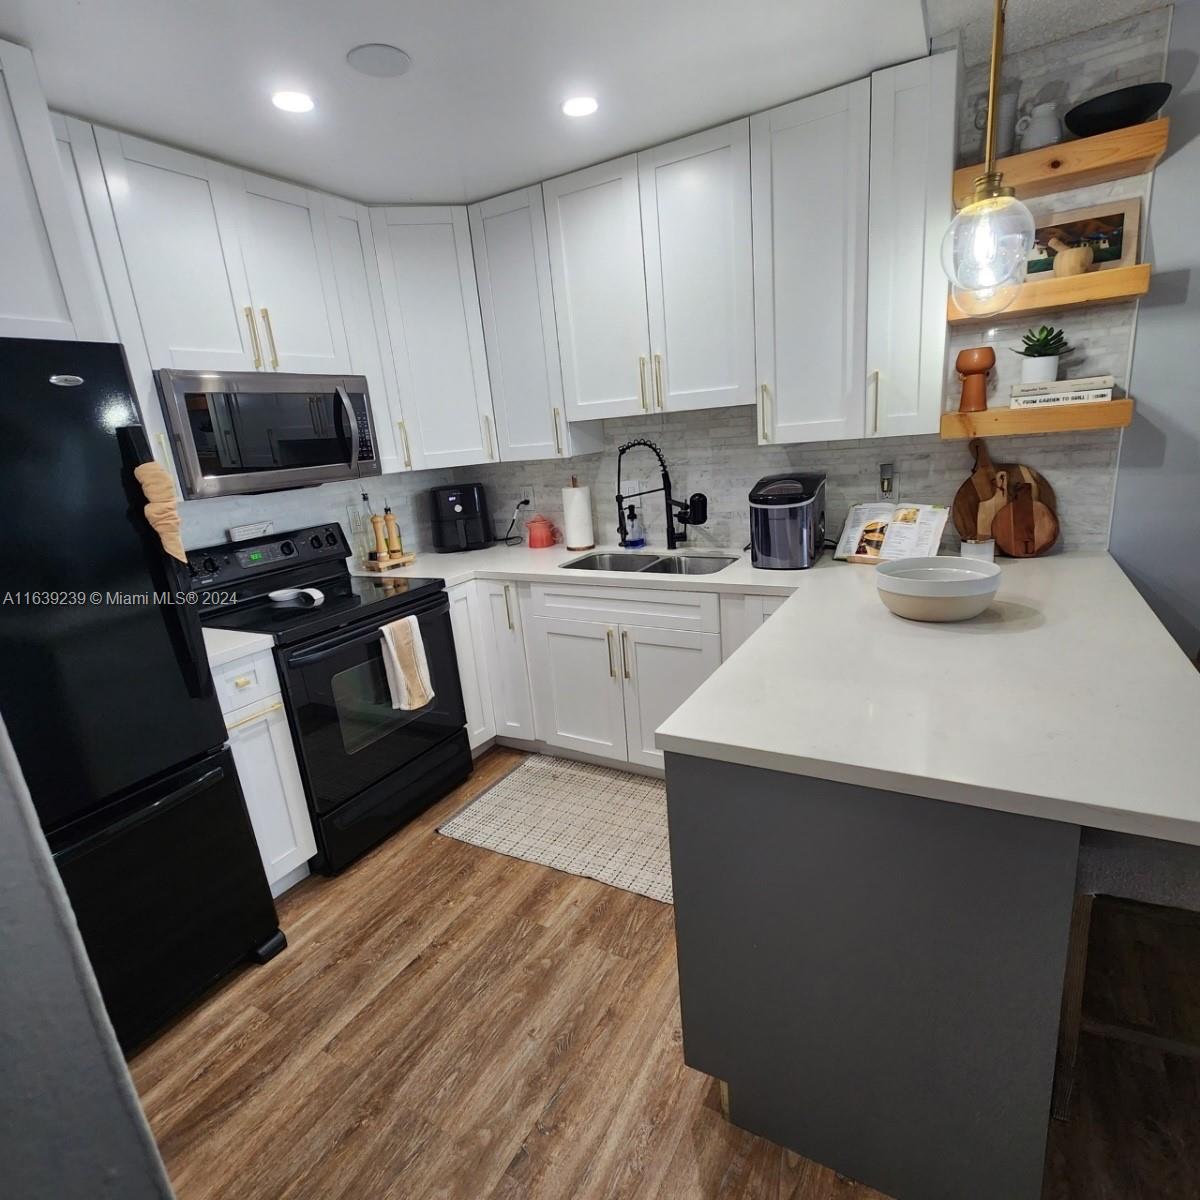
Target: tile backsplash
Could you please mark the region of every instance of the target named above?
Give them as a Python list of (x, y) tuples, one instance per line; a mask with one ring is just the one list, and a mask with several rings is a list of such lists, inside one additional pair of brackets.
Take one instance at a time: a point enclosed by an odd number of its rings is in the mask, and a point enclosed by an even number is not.
[[(604, 451), (571, 459), (493, 464), (379, 477), (365, 483), (377, 511), (387, 498), (396, 514), (407, 546), (423, 552), (432, 548), (424, 490), (452, 479), (484, 482), (498, 534), (503, 534), (524, 485), (534, 488), (533, 510), (562, 525), (561, 491), (573, 474), (591, 489), (597, 543), (615, 544), (616, 447), (633, 437), (645, 437), (659, 445), (670, 466), (674, 493), (681, 498), (699, 490), (709, 497), (709, 523), (691, 530), (689, 544), (699, 547), (741, 547), (749, 540), (749, 489), (763, 475), (790, 470), (823, 471), (828, 474), (827, 519), (831, 536), (836, 535), (851, 504), (878, 498), (879, 464), (894, 464), (897, 499), (949, 504), (972, 466), (967, 443), (923, 436), (763, 447), (756, 444), (755, 408), (744, 406), (703, 412), (667, 414), (603, 422)], [(1116, 431), (1008, 438), (990, 445), (997, 459), (1022, 462), (1044, 472), (1057, 492), (1064, 548), (1103, 548), (1107, 542), (1118, 446)], [(249, 521), (272, 520), (277, 531), (333, 520), (347, 522), (347, 506), (358, 499), (360, 487), (342, 483), (263, 495), (183, 503), (184, 543), (190, 548), (224, 540), (226, 527)], [(649, 451), (635, 449), (625, 456), (624, 477), (657, 487), (658, 467)], [(666, 543), (661, 496), (647, 496), (642, 508), (651, 545)], [(950, 526), (946, 546), (958, 542)]]

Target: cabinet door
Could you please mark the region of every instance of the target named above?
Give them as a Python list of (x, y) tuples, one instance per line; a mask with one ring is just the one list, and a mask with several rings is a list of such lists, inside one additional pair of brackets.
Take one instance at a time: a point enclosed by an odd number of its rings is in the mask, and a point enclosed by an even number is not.
[(863, 80), (751, 117), (755, 317), (760, 414), (759, 443), (861, 438), (864, 434), (866, 401), (865, 344), (870, 83)]
[(496, 731), (492, 711), (486, 660), (476, 597), (476, 582), (470, 581), (448, 589), (452, 627), (465, 709), (467, 716), (467, 730), (470, 744), (473, 750), (493, 737)]
[(240, 172), (240, 240), (253, 303), (259, 323), (264, 365), (266, 370), (302, 373), (336, 373), (348, 371), (348, 358), (321, 197), (300, 187), (247, 172)]
[(637, 154), (652, 358), (653, 397), (656, 408), (670, 410), (702, 409), (755, 402), (755, 365), (750, 180), (749, 121), (745, 119)]
[(410, 438), (427, 468), (460, 466), (497, 460), (497, 451), (481, 321), (466, 208), (456, 207), (373, 208), (371, 218), (384, 295), (391, 346)]
[(0, 337), (112, 340), (112, 323), (105, 318), (100, 292), (88, 272), (84, 241), (72, 218), (71, 205), (51, 121), (37, 76), (32, 55), (26, 48), (0, 40), (0, 223)]
[(549, 744), (616, 761), (626, 761), (626, 732), (622, 681), (619, 665), (619, 628), (613, 625), (534, 616), (530, 621), (528, 650), (537, 736)]
[(154, 370), (166, 367), (200, 370), (253, 370), (264, 362), (236, 229), (233, 172), (222, 164), (97, 126), (95, 134), (138, 314)]
[(638, 193), (637, 156), (633, 155), (543, 183), (555, 308), (567, 415), (571, 421), (634, 415), (649, 411), (649, 334)]
[(226, 717), (229, 740), (268, 882), (273, 884), (308, 861), (317, 852), (311, 821), (282, 699), (277, 695), (264, 706), (251, 706), (234, 711)]
[(482, 611), (483, 638), (488, 657), (488, 671), (496, 735), (531, 740), (535, 737), (529, 675), (527, 666), (518, 585), (512, 582), (479, 581), (477, 595)]
[(504, 460), (551, 458), (565, 454), (562, 384), (554, 316), (543, 203), (540, 189), (536, 186), (470, 206), (469, 216), (500, 457)]
[(868, 294), (866, 363), (869, 387), (868, 433), (883, 436), (937, 433), (943, 403), (947, 282), (940, 264), (940, 242), (951, 219), (958, 53), (939, 54), (872, 75)]
[(399, 472), (421, 465), (415, 461), (401, 406), (390, 352), (382, 292), (368, 208), (338, 197), (326, 196), (325, 213), (333, 268), (349, 357), (349, 371), (367, 378), (383, 474)]
[(624, 685), (629, 762), (664, 768), (664, 754), (655, 745), (654, 732), (721, 663), (721, 640), (719, 634), (703, 634), (687, 631), (621, 626), (620, 631), (621, 667)]

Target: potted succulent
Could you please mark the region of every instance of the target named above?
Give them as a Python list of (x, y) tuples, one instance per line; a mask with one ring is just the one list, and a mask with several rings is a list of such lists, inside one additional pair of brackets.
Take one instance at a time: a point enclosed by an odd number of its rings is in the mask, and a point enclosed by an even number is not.
[(1013, 350), (1022, 357), (1021, 378), (1022, 384), (1052, 382), (1057, 380), (1060, 357), (1071, 349), (1062, 330), (1047, 325), (1036, 329), (1030, 328), (1023, 336), (1023, 346)]

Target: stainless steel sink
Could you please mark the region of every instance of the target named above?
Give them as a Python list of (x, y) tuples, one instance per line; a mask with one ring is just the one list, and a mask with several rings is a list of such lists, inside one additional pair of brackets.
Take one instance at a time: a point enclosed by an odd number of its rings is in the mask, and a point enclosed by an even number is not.
[(594, 552), (559, 565), (565, 569), (577, 569), (582, 570), (636, 572), (643, 570), (658, 560), (660, 556), (654, 553), (615, 551), (613, 552)]
[(683, 554), (678, 556), (661, 558), (641, 569), (646, 573), (656, 573), (686, 575), (707, 575), (717, 572), (737, 561), (734, 557)]
[(638, 573), (656, 573), (686, 575), (705, 575), (714, 573), (735, 562), (737, 558), (728, 556), (686, 554), (674, 556), (664, 556), (654, 553), (615, 551), (611, 552), (594, 552), (560, 565), (565, 569), (573, 569)]

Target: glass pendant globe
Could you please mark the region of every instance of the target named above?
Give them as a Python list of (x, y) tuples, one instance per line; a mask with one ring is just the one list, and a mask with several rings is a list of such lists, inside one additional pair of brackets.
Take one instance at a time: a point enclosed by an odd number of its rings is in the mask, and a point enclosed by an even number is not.
[(963, 292), (994, 292), (1008, 284), (1018, 285), (1024, 280), (1027, 262), (1035, 241), (1035, 222), (1028, 208), (1014, 197), (1001, 195), (974, 201), (958, 212), (944, 236), (942, 247), (943, 268), (955, 288)]
[(995, 315), (1008, 308), (1019, 295), (1021, 283), (1025, 280), (1023, 271), (1020, 278), (1011, 280), (991, 288), (969, 290), (953, 286), (951, 290), (954, 303), (962, 313), (972, 317), (979, 317)]

